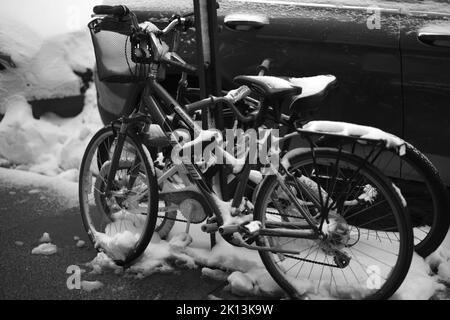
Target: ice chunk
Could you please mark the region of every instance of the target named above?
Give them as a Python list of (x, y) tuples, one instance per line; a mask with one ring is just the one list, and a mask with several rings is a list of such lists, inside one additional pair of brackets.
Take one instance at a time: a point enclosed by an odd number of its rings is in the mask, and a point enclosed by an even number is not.
[(49, 243), (42, 243), (37, 247), (33, 248), (31, 253), (37, 255), (51, 255), (56, 253), (57, 251), (57, 246), (53, 244)]
[(212, 279), (220, 281), (223, 281), (227, 279), (229, 275), (225, 272), (221, 270), (217, 269), (213, 269), (205, 267), (200, 271), (202, 271), (202, 275), (203, 275)]
[(254, 293), (254, 287), (252, 279), (250, 277), (243, 273), (238, 271), (234, 271), (228, 278), (228, 281), (230, 285), (232, 293), (240, 296), (253, 295)]
[(85, 242), (82, 240), (78, 240), (76, 244), (77, 247), (80, 248), (84, 247), (85, 246)]
[(81, 290), (89, 292), (100, 289), (104, 286), (102, 282), (98, 281), (90, 281), (84, 280), (82, 281), (81, 282)]
[(44, 232), (42, 236), (39, 240), (40, 243), (50, 243), (51, 241), (51, 239), (49, 233), (45, 232)]

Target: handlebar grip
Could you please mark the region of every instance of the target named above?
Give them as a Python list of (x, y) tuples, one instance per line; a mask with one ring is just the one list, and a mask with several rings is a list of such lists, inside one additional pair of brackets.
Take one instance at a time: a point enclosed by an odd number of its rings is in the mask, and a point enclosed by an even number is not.
[(269, 69), (271, 63), (271, 59), (267, 58), (268, 59), (264, 59), (264, 60), (256, 69), (259, 75), (261, 76), (265, 74)]
[(196, 67), (189, 64), (171, 60), (164, 57), (161, 57), (161, 61), (166, 64), (169, 65), (179, 68), (187, 72), (191, 72), (194, 73), (198, 70), (197, 69)]
[(113, 6), (105, 5), (97, 5), (99, 6), (94, 6), (93, 11), (96, 14), (105, 14), (110, 15), (108, 14), (114, 15), (120, 17), (122, 17), (126, 15), (130, 12), (128, 8), (126, 6), (122, 5)]
[(225, 98), (229, 100), (230, 102), (235, 103), (240, 100), (244, 98), (250, 94), (251, 93), (251, 89), (248, 87), (244, 85), (236, 89), (229, 91)]

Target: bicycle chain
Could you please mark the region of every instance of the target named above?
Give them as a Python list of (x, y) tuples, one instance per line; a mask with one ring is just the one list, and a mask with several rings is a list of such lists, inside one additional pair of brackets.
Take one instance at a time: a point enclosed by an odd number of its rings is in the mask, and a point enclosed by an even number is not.
[(338, 266), (340, 265), (315, 261), (309, 259), (296, 257), (290, 255), (284, 254), (283, 255), (285, 256), (294, 259), (298, 260), (312, 263), (321, 265), (334, 267), (341, 268), (343, 267)]

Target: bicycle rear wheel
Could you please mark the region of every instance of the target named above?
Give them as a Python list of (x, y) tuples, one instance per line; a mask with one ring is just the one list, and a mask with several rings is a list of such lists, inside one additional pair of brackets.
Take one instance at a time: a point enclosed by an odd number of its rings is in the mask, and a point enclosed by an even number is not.
[(149, 154), (145, 152), (141, 144), (133, 136), (127, 136), (113, 181), (110, 196), (105, 195), (105, 189), (111, 166), (111, 158), (115, 148), (117, 133), (109, 126), (98, 131), (91, 140), (84, 154), (80, 170), (79, 189), (79, 197), (82, 220), (85, 228), (90, 238), (98, 250), (106, 253), (116, 264), (126, 266), (142, 254), (152, 237), (155, 226), (158, 210), (158, 188), (154, 169)]
[[(414, 235), (414, 239), (415, 251), (424, 258), (436, 250), (444, 239), (450, 227), (450, 212), (448, 194), (445, 185), (439, 175), (438, 171), (428, 158), (412, 145), (406, 142), (405, 154), (400, 156), (392, 150), (384, 150), (378, 155), (373, 164), (388, 177), (400, 190), (407, 203), (407, 209), (411, 219)], [(355, 149), (352, 145), (348, 145), (344, 148), (359, 155), (365, 156), (370, 153), (372, 148), (359, 145)], [(330, 139), (324, 139), (319, 143), (324, 146), (333, 146), (337, 143)]]
[[(298, 182), (303, 184), (318, 197), (320, 185), (321, 206), (317, 206), (286, 177), (284, 181), (295, 194), (300, 204), (320, 223), (325, 208), (333, 207), (329, 212), (329, 223), (324, 222), (322, 229), (327, 235), (326, 239), (316, 240), (283, 236), (261, 236), (256, 240), (259, 246), (296, 250), (298, 254), (290, 254), (260, 251), (262, 261), (276, 282), (292, 297), (299, 297), (307, 286), (317, 294), (346, 299), (385, 299), (391, 296), (400, 285), (407, 274), (412, 257), (413, 246), (411, 225), (398, 195), (392, 186), (379, 171), (359, 157), (332, 149), (315, 149), (314, 154), (310, 151), (303, 152), (291, 157), (289, 170)], [(297, 208), (281, 190), (279, 182), (275, 176), (267, 176), (264, 181), (257, 198), (254, 213), (254, 219), (260, 221), (264, 229), (274, 225), (285, 225), (291, 229), (300, 228), (304, 229), (305, 220)]]

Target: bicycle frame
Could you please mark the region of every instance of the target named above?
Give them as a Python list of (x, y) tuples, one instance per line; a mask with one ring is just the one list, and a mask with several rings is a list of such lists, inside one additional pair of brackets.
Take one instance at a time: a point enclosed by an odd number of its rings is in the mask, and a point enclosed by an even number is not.
[[(113, 154), (105, 192), (106, 196), (110, 195), (110, 190), (118, 165), (127, 132), (130, 126), (140, 123), (155, 123), (161, 126), (165, 132), (173, 132), (172, 122), (174, 115), (168, 116), (164, 111), (158, 102), (158, 99), (168, 105), (173, 114), (179, 117), (186, 126), (195, 133), (198, 134), (203, 130), (190, 116), (188, 112), (214, 106), (214, 104), (224, 102), (221, 98), (214, 99), (210, 98), (204, 99), (182, 107), (156, 80), (155, 77), (149, 77), (148, 79), (140, 101), (138, 115), (135, 113), (128, 117), (123, 117), (117, 120), (120, 125), (116, 147)], [(291, 190), (284, 184), (282, 174), (275, 170), (278, 179), (284, 190), (294, 202), (307, 223), (301, 230), (296, 228), (292, 229), (282, 229), (278, 228), (277, 231), (268, 229), (261, 229), (259, 234), (262, 235), (294, 236), (299, 238), (318, 239), (323, 236), (318, 224), (308, 211), (299, 204)], [(218, 226), (222, 226), (224, 222), (222, 214), (214, 199), (215, 193), (206, 182), (202, 172), (195, 163), (187, 163), (183, 162), (183, 166), (191, 180), (192, 183), (196, 185), (212, 210)], [(237, 210), (243, 198), (244, 190), (249, 178), (251, 165), (248, 160), (248, 156), (246, 156), (245, 163), (241, 173), (241, 178), (236, 189), (233, 199), (232, 211)], [(273, 248), (264, 248), (248, 245), (243, 245), (251, 249), (262, 250), (268, 249), (271, 251), (295, 253), (291, 250), (280, 250)], [(178, 141), (171, 139), (172, 146), (180, 146)], [(282, 141), (292, 138), (293, 135), (289, 135), (280, 139)], [(180, 167), (170, 171), (173, 173), (178, 173)], [(166, 179), (169, 175), (164, 175), (162, 179)], [(313, 195), (311, 201), (316, 202)], [(302, 188), (301, 183), (298, 187)], [(303, 191), (308, 192), (305, 188)]]
[[(174, 133), (172, 123), (175, 117), (179, 117), (184, 124), (195, 134), (199, 135), (203, 130), (192, 118), (188, 113), (205, 108), (212, 108), (219, 103), (231, 103), (223, 97), (211, 97), (183, 106), (178, 103), (156, 80), (157, 66), (153, 65), (145, 87), (142, 94), (138, 109), (138, 114), (134, 113), (129, 117), (118, 119), (121, 124), (105, 191), (106, 195), (110, 195), (110, 190), (128, 129), (131, 125), (141, 123), (156, 123), (167, 133)], [(300, 229), (277, 229), (277, 231), (268, 229), (261, 229), (259, 235), (293, 236), (298, 238), (319, 239), (325, 237), (322, 231), (322, 226), (336, 201), (329, 202), (329, 198), (324, 201), (321, 194), (321, 188), (319, 187), (319, 198), (295, 179), (295, 189), (306, 195), (314, 206), (321, 208), (321, 221), (319, 222), (313, 217), (309, 211), (302, 206), (291, 189), (284, 183), (284, 176), (292, 176), (288, 169), (281, 165), (279, 170), (273, 170), (281, 188), (287, 195), (305, 220), (307, 224)], [(183, 165), (171, 169), (169, 173), (164, 174), (158, 183), (161, 183), (170, 176), (179, 172), (183, 167), (194, 186), (195, 184), (212, 212), (210, 218), (214, 217), (219, 228), (224, 224), (223, 216), (214, 199), (215, 193), (206, 181), (202, 172), (196, 164), (191, 162), (187, 163), (183, 161)], [(241, 171), (239, 181), (235, 191), (231, 207), (231, 216), (239, 215), (239, 210), (250, 174), (251, 165), (247, 154), (244, 166)], [(298, 136), (305, 138), (310, 144), (314, 155), (314, 150), (311, 135), (323, 135), (325, 134), (300, 129), (296, 130), (279, 139), (280, 143)], [(379, 146), (383, 141), (359, 138), (358, 141), (363, 140), (368, 143)], [(168, 106), (170, 115), (167, 115), (158, 101), (161, 101)], [(183, 148), (179, 142), (171, 138), (170, 142), (173, 147)], [(257, 129), (261, 115), (261, 110), (253, 124), (254, 129)], [(235, 159), (231, 154), (219, 147), (218, 150)], [(237, 227), (224, 232), (231, 234), (238, 231)], [(263, 250), (265, 248), (243, 245), (252, 249)], [(343, 139), (357, 140), (354, 137), (341, 137)], [(363, 167), (365, 162), (363, 161), (355, 174)], [(261, 109), (264, 113), (268, 107), (263, 105)], [(292, 122), (283, 124), (293, 126)], [(241, 119), (247, 120), (242, 114)]]

